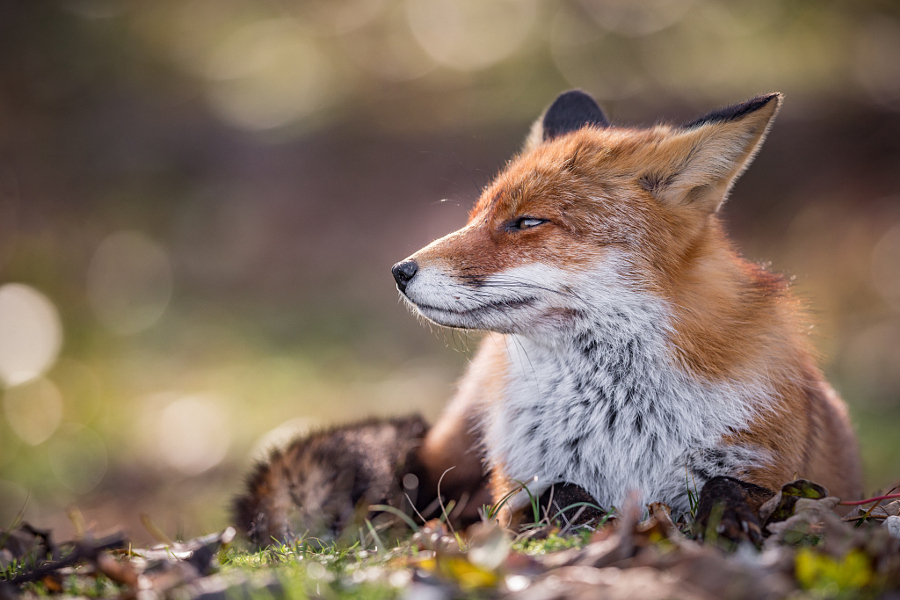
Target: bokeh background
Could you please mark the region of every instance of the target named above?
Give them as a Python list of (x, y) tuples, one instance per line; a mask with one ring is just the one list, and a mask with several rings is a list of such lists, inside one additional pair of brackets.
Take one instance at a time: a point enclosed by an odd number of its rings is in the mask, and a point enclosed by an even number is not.
[(97, 532), (124, 526), (137, 543), (149, 540), (141, 514), (172, 537), (201, 534), (226, 525), (228, 502), (259, 449), (300, 430), (367, 416), (419, 411), (434, 419), (478, 340), (421, 327), (398, 302), (388, 267), (433, 239), (460, 226), (479, 191), (517, 148), (532, 119), (562, 90), (578, 86), (594, 94), (618, 124), (677, 121), (768, 91), (783, 91), (788, 98), (766, 145), (724, 209), (731, 231), (747, 255), (793, 277), (795, 290), (808, 299), (825, 371), (850, 404), (861, 437), (869, 492), (900, 479), (900, 11), (897, 2), (804, 0), (325, 0), (51, 0), (0, 4), (0, 527), (24, 510), (24, 518), (66, 536), (73, 529), (66, 510), (74, 505)]

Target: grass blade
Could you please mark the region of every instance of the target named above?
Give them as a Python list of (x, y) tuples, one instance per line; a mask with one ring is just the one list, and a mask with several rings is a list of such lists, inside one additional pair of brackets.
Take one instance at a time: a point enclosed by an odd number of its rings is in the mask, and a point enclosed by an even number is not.
[(419, 532), (419, 527), (410, 516), (393, 506), (381, 504), (377, 504), (368, 506), (370, 511), (378, 511), (387, 512), (401, 519), (411, 528), (413, 532)]

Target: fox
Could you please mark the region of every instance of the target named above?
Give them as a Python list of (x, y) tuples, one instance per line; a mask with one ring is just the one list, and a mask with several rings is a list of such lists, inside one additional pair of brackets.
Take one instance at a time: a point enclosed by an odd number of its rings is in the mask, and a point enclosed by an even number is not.
[(632, 495), (641, 503), (662, 502), (679, 514), (689, 512), (691, 492), (723, 478), (754, 490), (775, 490), (798, 476), (820, 483), (842, 499), (860, 495), (861, 473), (857, 444), (846, 406), (817, 367), (802, 306), (792, 295), (785, 278), (743, 258), (725, 232), (720, 211), (736, 181), (757, 155), (784, 98), (773, 92), (709, 113), (684, 125), (658, 124), (648, 128), (613, 126), (592, 96), (575, 89), (559, 96), (533, 125), (521, 150), (483, 191), (463, 228), (437, 240), (391, 267), (401, 297), (415, 314), (441, 327), (488, 331), (444, 413), (424, 438), (418, 458), (431, 479), (442, 473), (444, 489), (504, 505), (504, 520), (512, 523), (532, 497), (561, 482), (580, 487), (602, 507), (622, 507)]
[[(466, 524), (484, 517), (483, 506), (494, 505), (501, 525), (521, 525), (532, 498), (562, 497), (608, 510), (632, 503), (669, 505), (674, 516), (688, 514), (695, 491), (700, 490), (698, 521), (704, 521), (718, 497), (732, 503), (724, 517), (739, 530), (760, 529), (754, 512), (786, 482), (806, 477), (844, 499), (859, 497), (861, 486), (860, 456), (847, 408), (818, 368), (803, 309), (784, 277), (743, 258), (725, 231), (720, 211), (735, 183), (756, 156), (784, 99), (780, 93), (765, 94), (709, 113), (687, 123), (637, 127), (613, 125), (590, 94), (575, 89), (559, 95), (533, 124), (520, 150), (482, 191), (462, 228), (431, 243), (390, 268), (400, 296), (416, 316), (442, 327), (482, 331), (486, 333), (444, 412), (432, 426), (367, 422), (296, 442), (288, 454), (275, 454), (256, 470), (238, 504), (239, 523), (257, 539), (289, 539), (288, 508), (327, 528), (344, 523), (358, 498), (396, 497), (407, 474), (414, 471), (419, 508), (440, 496), (457, 501), (451, 519)], [(360, 448), (359, 439), (393, 457), (373, 470), (367, 451), (340, 452), (341, 446)], [(337, 469), (361, 485), (331, 485)], [(326, 457), (314, 449), (322, 443), (333, 451)], [(370, 430), (390, 430), (376, 442)]]

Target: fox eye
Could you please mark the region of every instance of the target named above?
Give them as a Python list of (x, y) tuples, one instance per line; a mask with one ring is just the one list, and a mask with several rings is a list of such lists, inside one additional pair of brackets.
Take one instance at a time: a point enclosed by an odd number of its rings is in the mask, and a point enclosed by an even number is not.
[(547, 222), (546, 219), (527, 217), (521, 217), (512, 221), (509, 226), (509, 229), (514, 230), (523, 230), (535, 227)]

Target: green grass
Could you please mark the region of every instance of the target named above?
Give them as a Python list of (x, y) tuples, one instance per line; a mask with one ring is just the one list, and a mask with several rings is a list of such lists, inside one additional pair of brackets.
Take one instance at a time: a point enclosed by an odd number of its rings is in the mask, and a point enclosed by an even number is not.
[[(237, 547), (228, 548), (220, 554), (221, 574), (226, 577), (237, 574), (259, 581), (264, 577), (275, 577), (283, 587), (288, 598), (297, 599), (318, 596), (325, 598), (370, 599), (398, 598), (409, 583), (413, 568), (456, 582), (464, 593), (478, 598), (477, 585), (471, 587), (467, 585), (469, 575), (484, 576), (488, 582), (493, 575), (465, 562), (465, 552), (446, 561), (459, 561), (444, 569), (434, 563), (430, 553), (421, 554), (415, 545), (407, 541), (381, 553), (361, 549), (358, 544), (349, 547), (305, 541), (294, 545), (281, 545), (258, 551), (250, 551)], [(560, 535), (555, 531), (539, 539), (533, 537), (513, 542), (510, 551), (532, 556), (536, 556), (586, 545), (593, 531), (583, 530), (570, 535)], [(268, 600), (266, 592), (260, 592), (259, 600)]]
[(533, 555), (541, 555), (565, 549), (581, 547), (587, 544), (590, 540), (593, 531), (588, 529), (582, 529), (570, 535), (560, 535), (554, 532), (541, 539), (528, 538), (517, 541), (512, 545), (513, 550), (524, 554)]
[[(400, 556), (413, 556), (410, 547), (402, 545), (386, 553), (361, 550), (357, 544), (349, 547), (332, 544), (320, 544), (306, 540), (294, 545), (276, 546), (255, 552), (231, 547), (220, 554), (221, 575), (226, 578), (237, 575), (238, 579), (245, 577), (259, 585), (265, 578), (275, 578), (279, 583), (288, 599), (297, 599), (315, 596), (326, 598), (368, 599), (377, 600), (397, 597), (400, 593), (398, 586), (392, 585), (389, 575), (389, 565)], [(268, 600), (269, 594), (263, 590), (254, 593), (254, 600)]]

